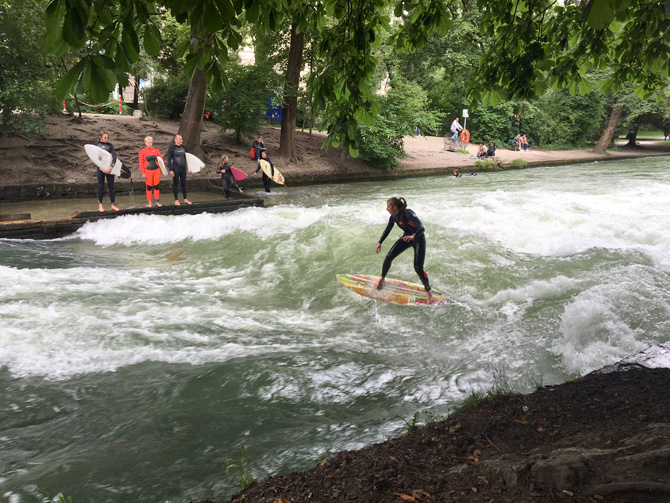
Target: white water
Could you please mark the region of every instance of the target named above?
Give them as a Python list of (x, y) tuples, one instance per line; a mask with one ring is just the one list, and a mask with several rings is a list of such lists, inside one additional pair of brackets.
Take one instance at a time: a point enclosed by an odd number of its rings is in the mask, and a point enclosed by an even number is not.
[[(251, 445), (261, 476), (312, 465), (320, 453), (362, 446), (399, 432), (404, 424), (395, 416), (408, 417), (416, 410), (446, 413), (452, 403), (477, 389), (489, 387), (500, 373), (512, 386), (523, 387), (530, 381), (551, 384), (582, 375), (670, 339), (670, 160), (641, 160), (486, 174), (456, 179), (449, 177), (275, 190), (266, 208), (249, 208), (226, 214), (170, 217), (130, 216), (88, 224), (72, 237), (49, 242), (0, 241), (0, 365), (9, 387), (0, 405), (0, 419), (30, 421), (34, 412), (24, 396), (29, 385), (37, 402), (82, 412), (81, 421), (96, 421), (95, 408), (111, 408), (99, 427), (75, 443), (74, 454), (86, 467), (87, 452), (115, 446), (116, 436), (101, 444), (100, 431), (114, 430), (143, 415), (173, 422), (174, 431), (191, 431), (202, 415), (195, 412), (178, 420), (165, 412), (187, 401), (194, 410), (205, 404), (226, 418), (225, 438), (199, 446), (198, 428), (180, 439), (186, 449), (215, 452), (213, 465), (238, 454), (237, 445)], [(384, 200), (393, 195), (403, 195), (427, 227), (428, 251), (426, 265), (433, 287), (447, 292), (454, 302), (439, 307), (413, 308), (374, 303), (343, 288), (334, 277), (339, 272), (379, 274), (384, 254), (400, 232), (394, 231), (378, 256), (373, 251), (387, 220)], [(103, 495), (65, 476), (51, 475), (54, 488), (102, 501), (123, 501), (131, 486), (135, 495), (186, 498), (183, 487), (200, 485), (201, 496), (216, 497), (235, 488), (219, 474), (206, 479), (203, 468), (184, 478), (161, 467), (171, 455), (160, 442), (145, 449), (150, 477), (181, 481), (163, 492), (142, 485), (126, 459), (129, 471), (116, 480), (100, 467), (90, 483), (112, 487)], [(70, 445), (67, 441), (41, 462), (17, 453), (19, 469), (0, 453), (0, 466), (10, 474), (0, 484), (17, 501), (38, 501), (34, 487), (44, 484), (42, 473), (31, 468), (33, 461), (46, 470), (69, 458), (56, 453)], [(410, 250), (395, 261), (389, 276), (415, 281)], [(33, 450), (46, 443), (41, 434), (17, 429), (5, 436), (15, 450), (20, 435), (28, 435)], [(104, 404), (89, 402), (90, 387), (97, 389)], [(48, 412), (45, 422), (55, 428), (60, 412)]]

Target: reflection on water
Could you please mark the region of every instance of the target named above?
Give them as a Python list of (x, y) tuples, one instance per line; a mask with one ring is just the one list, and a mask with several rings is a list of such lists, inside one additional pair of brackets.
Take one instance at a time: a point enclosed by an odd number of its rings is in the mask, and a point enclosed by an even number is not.
[[(668, 341), (670, 220), (667, 198), (670, 177), (667, 160), (657, 158), (478, 175), (474, 177), (435, 177), (387, 182), (277, 189), (264, 208), (247, 208), (226, 215), (126, 216), (83, 226), (75, 235), (55, 241), (0, 241), (0, 429), (0, 491), (14, 502), (40, 501), (61, 491), (77, 502), (180, 501), (206, 497), (224, 498), (237, 490), (238, 480), (223, 473), (226, 458), (239, 457), (239, 445), (248, 446), (255, 478), (311, 467), (327, 453), (360, 447), (403, 432), (403, 420), (418, 412), (442, 415), (474, 389), (488, 388), (501, 372), (513, 387), (561, 382), (616, 361), (653, 344)], [(395, 230), (378, 256), (373, 251), (387, 220), (384, 201), (392, 195), (405, 197), (427, 227), (428, 249), (426, 267), (434, 287), (447, 292), (454, 302), (436, 307), (414, 308), (375, 303), (344, 289), (335, 278), (336, 273), (379, 274), (383, 257), (400, 231)], [(416, 281), (410, 250), (396, 260), (388, 276)]]

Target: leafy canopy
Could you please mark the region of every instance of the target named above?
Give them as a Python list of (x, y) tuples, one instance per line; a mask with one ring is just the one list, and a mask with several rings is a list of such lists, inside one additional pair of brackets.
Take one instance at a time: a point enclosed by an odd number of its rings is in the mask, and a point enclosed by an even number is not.
[(541, 94), (550, 86), (554, 88), (567, 87), (572, 95), (589, 93), (594, 86), (586, 76), (588, 69), (611, 70), (610, 76), (599, 84), (602, 92), (616, 92), (629, 83), (640, 97), (649, 97), (665, 86), (670, 73), (670, 4), (664, 0), (570, 0), (560, 3), (555, 0), (478, 0), (478, 5), (484, 12), (483, 29), (494, 41), (481, 61), (478, 77), (470, 90), (471, 96), (494, 102), (505, 96), (520, 99), (527, 99)]
[[(81, 78), (92, 99), (104, 100), (117, 82), (126, 83), (126, 74), (140, 52), (140, 40), (148, 55), (158, 57), (162, 45), (159, 13), (166, 9), (177, 21), (190, 26), (191, 38), (178, 47), (175, 56), (186, 55), (185, 71), (188, 76), (200, 69), (215, 92), (227, 86), (224, 66), (228, 60), (228, 50), (237, 50), (242, 41), (242, 29), (246, 23), (258, 24), (266, 34), (277, 30), (282, 20), (295, 14), (296, 10), (289, 7), (298, 0), (116, 0), (52, 0), (46, 10), (47, 45), (53, 55), (59, 56), (71, 51), (78, 54), (79, 60), (58, 83), (57, 94), (61, 97), (67, 96)], [(391, 13), (388, 0), (313, 0), (312, 5), (324, 7), (298, 11), (304, 19), (322, 32), (318, 50), (323, 66), (313, 73), (311, 89), (318, 104), (322, 105), (329, 132), (328, 144), (343, 141), (352, 155), (357, 155), (357, 124), (371, 124), (379, 110), (375, 92), (370, 83), (378, 61), (371, 55), (381, 38), (381, 31), (391, 31)], [(394, 15), (403, 18), (391, 40), (400, 50), (411, 51), (426, 44), (433, 30), (445, 34), (450, 22), (443, 0), (395, 0), (392, 7)]]

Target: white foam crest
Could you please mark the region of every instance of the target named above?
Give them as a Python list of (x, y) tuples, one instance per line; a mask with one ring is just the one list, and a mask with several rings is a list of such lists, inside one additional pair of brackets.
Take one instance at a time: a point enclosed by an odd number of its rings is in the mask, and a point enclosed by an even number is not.
[(610, 296), (615, 289), (614, 284), (594, 287), (579, 294), (567, 305), (561, 318), (561, 335), (555, 342), (551, 349), (553, 353), (561, 357), (567, 373), (582, 375), (596, 369), (620, 360), (629, 355), (640, 351), (648, 345), (641, 339), (645, 336), (640, 329), (632, 327), (620, 314), (620, 310)]
[(513, 193), (498, 190), (481, 194), (472, 201), (466, 201), (467, 206), (459, 206), (456, 200), (447, 211), (428, 211), (426, 221), (444, 229), (456, 229), (462, 233), (497, 243), (504, 247), (517, 252), (546, 256), (567, 256), (595, 248), (641, 251), (666, 268), (670, 268), (670, 218), (665, 208), (665, 202), (658, 199), (647, 200), (642, 194), (610, 195), (539, 192), (535, 194), (527, 192)]
[(263, 239), (278, 235), (285, 235), (310, 226), (330, 213), (328, 206), (317, 208), (303, 208), (287, 205), (268, 208), (245, 208), (228, 213), (170, 216), (150, 215), (125, 216), (114, 219), (87, 223), (77, 233), (81, 239), (92, 241), (100, 246), (174, 243), (186, 240), (215, 240), (225, 236), (245, 231), (253, 233)]
[(509, 302), (522, 303), (537, 300), (549, 299), (575, 292), (581, 285), (583, 281), (563, 276), (558, 276), (549, 280), (534, 280), (520, 287), (501, 290), (484, 302), (485, 305), (496, 304), (504, 304)]

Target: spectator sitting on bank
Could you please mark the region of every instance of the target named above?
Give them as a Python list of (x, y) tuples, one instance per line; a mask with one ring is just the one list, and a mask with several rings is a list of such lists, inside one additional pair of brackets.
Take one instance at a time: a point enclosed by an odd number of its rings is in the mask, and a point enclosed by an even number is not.
[(497, 147), (495, 143), (496, 142), (491, 142), (491, 143), (488, 148), (486, 155), (486, 157), (495, 157), (495, 154)]
[(476, 156), (479, 159), (485, 158), (487, 154), (487, 148), (484, 143), (480, 143), (478, 149)]
[(523, 150), (528, 150), (529, 148), (527, 137), (524, 133), (523, 135), (521, 135), (519, 139), (520, 143), (520, 148)]

